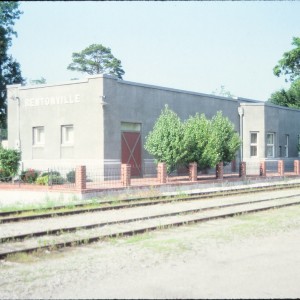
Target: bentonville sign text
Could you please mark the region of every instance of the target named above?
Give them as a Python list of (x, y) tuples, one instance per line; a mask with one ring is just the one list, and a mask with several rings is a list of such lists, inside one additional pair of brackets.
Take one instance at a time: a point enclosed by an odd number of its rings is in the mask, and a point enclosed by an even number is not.
[(79, 93), (74, 95), (59, 96), (45, 97), (29, 98), (25, 98), (25, 106), (44, 106), (55, 105), (68, 104), (79, 103), (80, 101), (80, 97)]

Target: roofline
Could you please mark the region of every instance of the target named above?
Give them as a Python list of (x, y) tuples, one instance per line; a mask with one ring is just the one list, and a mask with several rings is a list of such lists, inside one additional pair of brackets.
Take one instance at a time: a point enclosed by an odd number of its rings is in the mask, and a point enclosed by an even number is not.
[(279, 109), (294, 111), (295, 111), (299, 112), (300, 110), (300, 109), (287, 107), (282, 106), (278, 105), (276, 105), (272, 103), (266, 101), (266, 102), (249, 103), (240, 103), (241, 106), (260, 106), (271, 107)]
[(264, 104), (266, 102), (262, 101), (240, 97), (227, 97), (216, 95), (197, 92), (185, 90), (166, 87), (136, 82), (123, 80), (116, 77), (116, 76), (105, 74), (97, 74), (95, 75), (91, 75), (84, 78), (83, 79), (71, 80), (59, 83), (30, 85), (22, 86), (21, 84), (7, 85), (7, 89), (17, 88), (20, 90), (25, 90), (51, 87), (67, 85), (75, 84), (86, 83), (91, 79), (104, 78), (116, 80), (118, 83), (142, 87), (155, 89), (187, 94), (191, 95), (208, 97), (209, 98), (220, 99), (228, 101), (232, 101), (240, 103)]
[(132, 85), (142, 87), (155, 89), (167, 91), (182, 93), (198, 96), (202, 96), (212, 98), (216, 98), (224, 100), (238, 102), (240, 98), (236, 97), (233, 98), (220, 96), (216, 95), (203, 93), (190, 91), (179, 89), (172, 88), (154, 85), (141, 83), (129, 81), (121, 80), (122, 79), (117, 79), (118, 83), (123, 84)]
[(7, 89), (15, 88), (19, 88), (19, 90), (24, 90), (40, 88), (44, 88), (58, 86), (68, 85), (75, 84), (86, 83), (91, 79), (103, 78), (107, 78), (116, 79), (116, 77), (110, 75), (104, 74), (97, 74), (95, 75), (91, 75), (86, 77), (82, 79), (71, 80), (62, 82), (60, 83), (42, 84), (28, 85), (24, 85), (24, 86), (20, 84), (7, 85)]

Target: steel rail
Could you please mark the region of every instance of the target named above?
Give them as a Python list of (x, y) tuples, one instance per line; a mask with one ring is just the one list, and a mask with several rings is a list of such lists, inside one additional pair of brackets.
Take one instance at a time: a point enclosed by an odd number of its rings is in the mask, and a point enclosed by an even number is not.
[(300, 197), (300, 193), (295, 195), (283, 196), (279, 197), (275, 197), (267, 199), (256, 200), (225, 204), (213, 205), (208, 207), (198, 208), (192, 209), (182, 210), (175, 212), (154, 215), (152, 216), (142, 217), (120, 220), (104, 222), (97, 223), (85, 225), (66, 227), (62, 227), (55, 229), (45, 230), (15, 235), (0, 238), (0, 243), (16, 240), (20, 241), (26, 239), (26, 238), (37, 237), (48, 235), (55, 235), (63, 233), (72, 232), (83, 229), (90, 229), (103, 226), (119, 224), (127, 223), (146, 220), (165, 217), (174, 216), (181, 214), (188, 214), (217, 209), (229, 207), (233, 207), (243, 205), (260, 203), (265, 202), (271, 202), (269, 201), (284, 199)]
[[(72, 209), (69, 205), (61, 206), (57, 206), (53, 208), (45, 209), (24, 210), (7, 212), (0, 212), (0, 224), (14, 222), (44, 218), (50, 218), (56, 216), (61, 216), (72, 215), (82, 213), (94, 212), (128, 208), (133, 207), (143, 206), (175, 202), (189, 201), (222, 197), (239, 195), (244, 194), (257, 193), (267, 191), (273, 191), (300, 187), (300, 184), (287, 184), (281, 185), (258, 187), (250, 187), (239, 189), (235, 189), (224, 191), (201, 192), (197, 193), (191, 193), (181, 197), (177, 195), (169, 196), (159, 196), (143, 198), (133, 198), (116, 201), (111, 200), (111, 201), (100, 202), (96, 204), (91, 203), (87, 204), (72, 205)], [(23, 213), (28, 213), (31, 212), (33, 214), (17, 216)], [(104, 203), (110, 203), (106, 206), (100, 206)], [(66, 210), (61, 212), (57, 211), (59, 209)], [(115, 205), (118, 203), (123, 202), (124, 204)], [(76, 207), (84, 207), (81, 209), (76, 209)], [(45, 211), (47, 212), (39, 213), (41, 211)], [(9, 217), (9, 215), (13, 215), (13, 217)], [(147, 200), (149, 201), (142, 201)]]
[(267, 207), (253, 208), (235, 212), (226, 213), (222, 212), (219, 214), (213, 216), (203, 217), (197, 217), (190, 220), (176, 221), (169, 224), (161, 225), (150, 226), (142, 228), (130, 230), (126, 230), (122, 232), (113, 233), (93, 236), (83, 239), (75, 239), (71, 241), (63, 242), (58, 242), (53, 244), (49, 244), (30, 247), (25, 248), (21, 249), (10, 249), (6, 251), (0, 253), (0, 259), (3, 259), (8, 256), (19, 253), (31, 253), (37, 251), (41, 249), (43, 250), (47, 249), (51, 250), (55, 247), (57, 249), (65, 247), (72, 247), (70, 246), (85, 244), (106, 239), (107, 238), (112, 238), (124, 236), (130, 236), (160, 229), (163, 229), (171, 227), (175, 227), (213, 220), (222, 218), (231, 217), (248, 213), (253, 213), (261, 211), (265, 211), (270, 209), (286, 207), (300, 204), (300, 199), (299, 201), (290, 203), (272, 205)]

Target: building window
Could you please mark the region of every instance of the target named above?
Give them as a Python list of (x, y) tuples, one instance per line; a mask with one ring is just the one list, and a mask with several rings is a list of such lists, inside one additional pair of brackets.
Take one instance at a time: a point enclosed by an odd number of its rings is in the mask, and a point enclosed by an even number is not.
[(288, 151), (289, 153), (288, 147), (289, 149), (289, 135), (286, 135), (285, 150), (285, 157), (288, 157), (289, 156)]
[(132, 132), (141, 132), (141, 124), (139, 123), (133, 123), (125, 122), (121, 122), (121, 131)]
[(61, 126), (61, 144), (64, 145), (73, 145), (74, 143), (74, 129), (73, 125), (65, 125)]
[(40, 126), (38, 127), (33, 127), (33, 145), (36, 146), (44, 146), (45, 142), (44, 126)]
[(275, 148), (274, 145), (274, 133), (267, 133), (267, 157), (273, 157), (275, 156), (274, 149)]
[(257, 147), (258, 133), (256, 132), (251, 132), (250, 135), (250, 156), (253, 157), (257, 156)]

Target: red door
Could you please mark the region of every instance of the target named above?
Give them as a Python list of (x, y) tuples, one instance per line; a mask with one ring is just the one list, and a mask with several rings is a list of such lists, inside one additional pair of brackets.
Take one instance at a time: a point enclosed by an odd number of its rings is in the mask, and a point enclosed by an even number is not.
[(131, 176), (137, 177), (142, 176), (141, 159), (141, 136), (140, 132), (122, 132), (121, 151), (121, 158), (122, 164), (130, 164), (131, 166)]

